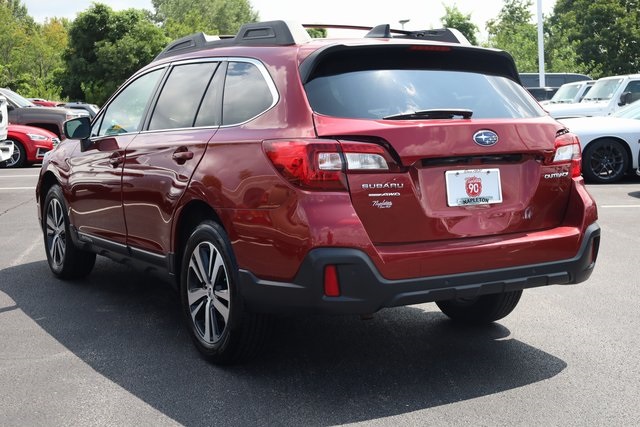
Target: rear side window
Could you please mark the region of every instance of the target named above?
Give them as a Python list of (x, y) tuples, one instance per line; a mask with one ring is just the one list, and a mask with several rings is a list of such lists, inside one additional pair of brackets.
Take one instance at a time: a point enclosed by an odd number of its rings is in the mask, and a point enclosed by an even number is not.
[(370, 119), (381, 119), (387, 116), (431, 109), (470, 109), (473, 113), (472, 118), (488, 118), (492, 119), (541, 117), (546, 113), (541, 108), (521, 86), (508, 78), (471, 72), (427, 69), (370, 69), (317, 77), (306, 84), (305, 89), (310, 103), (314, 111), (321, 114), (340, 117)]
[[(159, 97), (149, 125), (149, 130), (154, 130), (193, 127), (196, 119), (196, 115), (201, 107), (203, 97), (219, 64), (215, 62), (206, 62), (204, 63), (189, 64), (174, 66), (165, 84)], [(210, 108), (210, 106), (202, 106), (202, 108)]]
[(274, 95), (264, 76), (255, 64), (247, 62), (229, 62), (223, 97), (223, 125), (231, 125), (243, 123), (255, 117), (269, 109), (274, 103)]

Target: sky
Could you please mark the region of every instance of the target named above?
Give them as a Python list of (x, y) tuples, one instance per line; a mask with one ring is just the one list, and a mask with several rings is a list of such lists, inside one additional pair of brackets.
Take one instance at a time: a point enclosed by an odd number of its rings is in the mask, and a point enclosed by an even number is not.
[[(471, 18), (481, 31), (480, 39), (484, 39), (486, 21), (497, 16), (503, 4), (503, 0), (397, 0), (393, 2), (380, 2), (369, 0), (324, 0), (320, 1), (290, 0), (250, 0), (254, 10), (258, 11), (261, 20), (285, 19), (307, 24), (346, 24), (368, 26), (374, 26), (380, 24), (391, 24), (392, 28), (401, 28), (400, 20), (410, 19), (404, 28), (410, 30), (421, 30), (441, 27), (440, 18), (445, 15), (444, 5), (451, 6), (455, 5), (465, 14), (471, 14)], [(78, 13), (88, 9), (94, 0), (69, 0), (65, 1), (49, 0), (21, 0), (27, 7), (31, 16), (39, 22), (43, 22), (47, 17), (65, 17), (74, 19)], [(100, 2), (109, 5), (115, 10), (130, 8), (141, 8), (153, 10), (151, 0), (100, 0)], [(551, 14), (555, 0), (540, 0), (544, 14)], [(536, 0), (533, 0), (532, 14), (536, 17)], [(377, 4), (385, 6), (373, 6)]]

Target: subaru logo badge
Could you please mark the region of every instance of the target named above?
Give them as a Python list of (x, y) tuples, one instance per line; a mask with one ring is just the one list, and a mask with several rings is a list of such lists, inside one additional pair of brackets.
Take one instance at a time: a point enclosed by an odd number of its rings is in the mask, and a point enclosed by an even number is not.
[(486, 147), (495, 145), (498, 141), (498, 135), (494, 132), (490, 130), (480, 130), (473, 135), (473, 139), (477, 144), (482, 146), (486, 146)]

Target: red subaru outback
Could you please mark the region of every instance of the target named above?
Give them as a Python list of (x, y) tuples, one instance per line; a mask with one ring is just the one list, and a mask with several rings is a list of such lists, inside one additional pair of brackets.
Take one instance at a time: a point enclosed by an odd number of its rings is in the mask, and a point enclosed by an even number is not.
[(90, 273), (97, 254), (175, 276), (185, 317), (197, 348), (215, 363), (229, 363), (254, 354), (264, 336), (270, 312), (371, 313), (383, 308), (434, 301), (453, 320), (476, 323), (497, 321), (515, 309), (524, 288), (582, 282), (590, 276), (597, 257), (600, 234), (596, 206), (581, 179), (579, 139), (546, 114), (522, 86), (510, 54), (456, 41), (437, 41), (452, 34), (438, 31), (390, 33), (388, 26), (375, 27), (365, 39), (311, 40), (302, 27), (277, 21), (245, 25), (234, 38), (218, 40), (201, 35), (178, 40), (121, 86), (92, 121), (82, 118), (66, 122), (67, 137), (45, 160), (36, 191), (48, 263), (56, 276), (70, 280)]

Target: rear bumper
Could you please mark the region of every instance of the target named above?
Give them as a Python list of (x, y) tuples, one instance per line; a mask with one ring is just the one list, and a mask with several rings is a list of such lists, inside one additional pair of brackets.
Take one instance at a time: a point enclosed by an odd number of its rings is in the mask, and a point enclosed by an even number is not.
[[(382, 277), (369, 257), (361, 250), (342, 248), (321, 248), (310, 251), (293, 281), (284, 283), (259, 279), (247, 270), (239, 270), (239, 289), (248, 308), (253, 311), (277, 313), (297, 312), (318, 313), (346, 313), (361, 314), (372, 313), (382, 308), (423, 303), (462, 297), (466, 298), (556, 284), (576, 284), (588, 279), (594, 267), (599, 247), (600, 227), (594, 222), (586, 230), (579, 250), (575, 257), (554, 262), (472, 272), (460, 274), (425, 277), (401, 280), (388, 280)], [(341, 296), (337, 297), (324, 296), (323, 279), (325, 265), (337, 265)]]

